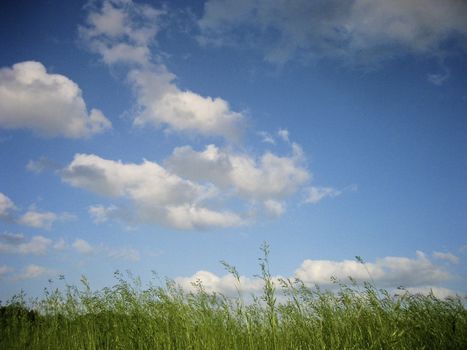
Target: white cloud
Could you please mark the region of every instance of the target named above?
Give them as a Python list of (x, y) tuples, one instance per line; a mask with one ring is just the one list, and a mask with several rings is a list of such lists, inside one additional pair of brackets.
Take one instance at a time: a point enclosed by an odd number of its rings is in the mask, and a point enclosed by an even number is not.
[(244, 220), (237, 214), (227, 211), (217, 211), (202, 207), (191, 205), (181, 205), (167, 208), (167, 220), (175, 227), (181, 229), (200, 229), (214, 227), (224, 228), (240, 226), (244, 224)]
[(45, 255), (52, 244), (52, 240), (40, 235), (34, 236), (27, 242), (22, 234), (14, 234), (4, 233), (0, 235), (0, 252), (4, 253), (21, 254), (25, 255), (28, 254), (41, 255)]
[[(181, 178), (165, 169), (156, 163), (148, 161), (138, 164), (131, 163), (127, 164), (101, 158), (95, 155), (77, 154), (74, 159), (62, 172), (62, 179), (73, 186), (83, 188), (98, 194), (115, 198), (120, 197), (130, 199), (136, 208), (136, 220), (146, 222), (155, 222), (181, 229), (204, 228), (215, 226), (237, 226), (243, 223), (242, 219), (237, 215), (226, 211), (213, 211), (204, 206), (203, 202), (215, 196), (217, 191), (211, 186), (198, 184)], [(98, 220), (104, 220), (109, 215), (109, 210), (102, 207), (95, 207), (90, 211)]]
[(43, 228), (50, 229), (52, 225), (55, 221), (59, 219), (58, 215), (52, 212), (40, 212), (33, 209), (27, 212), (21, 216), (18, 220), (19, 224), (36, 228)]
[(78, 252), (82, 254), (89, 255), (93, 254), (95, 252), (95, 248), (92, 246), (86, 241), (82, 239), (76, 239), (72, 245), (73, 248)]
[(77, 154), (72, 162), (60, 172), (63, 180), (73, 186), (83, 188), (94, 193), (113, 198), (129, 198), (132, 209), (113, 205), (108, 206), (96, 205), (89, 207), (88, 211), (95, 223), (101, 223), (114, 219), (130, 223), (149, 222), (163, 224), (180, 229), (202, 229), (214, 227), (232, 227), (246, 224), (246, 215), (219, 208), (226, 207), (233, 201), (249, 206), (260, 204), (268, 215), (276, 217), (286, 212), (284, 200), (293, 195), (308, 181), (311, 175), (303, 165), (303, 157), (301, 149), (298, 145), (292, 144), (292, 154), (288, 156), (280, 156), (267, 152), (255, 159), (248, 155), (220, 149), (214, 145), (209, 145), (202, 151), (196, 151), (188, 146), (176, 148), (171, 155), (164, 163), (165, 167), (146, 160), (142, 164), (128, 163), (104, 159), (94, 155)]
[(22, 254), (31, 254), (44, 255), (52, 244), (52, 240), (49, 239), (42, 236), (34, 236), (30, 241), (30, 242), (20, 244), (18, 247), (19, 252)]
[(219, 97), (205, 97), (188, 90), (180, 90), (174, 83), (175, 76), (167, 71), (163, 65), (149, 70), (133, 70), (128, 76), (136, 91), (138, 103), (142, 112), (136, 116), (135, 125), (140, 126), (148, 124), (156, 126), (165, 126), (171, 131), (189, 133), (198, 133), (205, 136), (221, 136), (232, 141), (238, 141), (241, 136), (244, 125), (244, 117), (242, 113), (232, 111), (228, 102)]
[[(436, 285), (442, 282), (447, 281), (455, 277), (442, 267), (434, 264), (421, 252), (417, 252), (417, 258), (397, 257), (386, 257), (364, 265), (358, 261), (348, 260), (337, 261), (327, 260), (305, 260), (289, 279), (293, 280), (297, 278), (309, 286), (319, 285), (325, 287), (332, 286), (331, 276), (335, 277), (345, 282), (349, 276), (359, 282), (374, 280), (378, 288), (395, 288), (402, 285), (410, 293), (425, 293), (431, 289), (441, 297), (452, 295), (452, 291)], [(237, 286), (235, 278), (231, 275), (219, 276), (208, 271), (199, 271), (188, 277), (179, 277), (174, 280), (183, 288), (187, 290), (195, 290), (194, 282), (201, 281), (206, 290), (210, 292), (218, 292), (228, 295), (235, 295)], [(240, 288), (241, 292), (254, 293), (262, 292), (263, 284), (262, 279), (240, 276)], [(281, 276), (272, 276), (273, 283), (278, 287)]]
[[(263, 50), (266, 61), (282, 64), (293, 58), (309, 58), (326, 56), (336, 58), (367, 60), (389, 57), (402, 53), (421, 53), (434, 54), (447, 39), (454, 35), (467, 36), (467, 2), (460, 0), (359, 0), (343, 1), (337, 0), (321, 1), (299, 0), (294, 2), (263, 0), (210, 0), (205, 3), (203, 17), (198, 21), (202, 34), (199, 39), (202, 44), (249, 46)], [(245, 31), (244, 37), (237, 29), (241, 26), (247, 26), (251, 30)]]
[(207, 145), (204, 151), (198, 152), (187, 146), (176, 148), (171, 156), (165, 163), (168, 169), (186, 178), (197, 181), (208, 181), (223, 189), (230, 188), (241, 197), (258, 200), (282, 199), (295, 193), (297, 189), (309, 180), (310, 174), (302, 165), (301, 149), (294, 149), (294, 153), (288, 157), (283, 157), (267, 152), (258, 159), (253, 158), (246, 154), (239, 154), (220, 149), (214, 145)]
[[(188, 291), (196, 291), (195, 283), (200, 282), (207, 292), (212, 292), (221, 293), (228, 296), (235, 296), (237, 293), (236, 287), (237, 283), (233, 275), (218, 276), (215, 274), (208, 271), (197, 271), (194, 275), (187, 277), (181, 277), (175, 278), (175, 282), (184, 289)], [(257, 293), (261, 291), (263, 287), (263, 283), (260, 279), (241, 276), (239, 286), (242, 293)]]
[(47, 275), (51, 275), (52, 271), (44, 267), (38, 265), (32, 264), (30, 264), (25, 268), (23, 273), (17, 276), (16, 279), (20, 280), (33, 279), (42, 276)]
[(434, 252), (432, 256), (438, 259), (445, 260), (453, 264), (458, 264), (460, 259), (459, 258), (459, 257), (455, 255), (450, 252)]
[(72, 138), (86, 137), (111, 128), (111, 123), (100, 110), (93, 109), (88, 113), (81, 91), (78, 85), (65, 76), (57, 74), (49, 74), (40, 62), (28, 61), (15, 64), (10, 68), (0, 68), (0, 128), (13, 129), (28, 129), (39, 135), (47, 137), (61, 136)]
[(102, 205), (96, 205), (88, 207), (88, 211), (89, 213), (94, 222), (94, 223), (99, 224), (106, 222), (111, 218), (116, 216), (116, 214), (118, 218), (118, 211), (119, 211), (117, 207), (113, 205), (106, 207)]
[(276, 143), (275, 140), (271, 134), (265, 131), (259, 131), (258, 134), (262, 138), (262, 142), (272, 144), (274, 145)]
[(220, 98), (205, 97), (188, 90), (180, 90), (174, 82), (176, 76), (168, 71), (159, 58), (154, 59), (150, 47), (159, 29), (159, 17), (164, 13), (149, 6), (128, 1), (104, 1), (101, 9), (93, 8), (90, 12), (87, 19), (87, 25), (80, 28), (81, 36), (91, 49), (100, 55), (105, 63), (111, 65), (117, 63), (129, 64), (132, 68), (128, 75), (128, 80), (135, 90), (139, 112), (135, 117), (134, 124), (138, 126), (149, 125), (167, 128), (165, 130), (186, 133), (197, 133), (207, 136), (221, 136), (233, 141), (238, 140), (243, 129), (244, 117), (241, 113), (232, 111), (227, 101)]
[(330, 187), (315, 187), (313, 186), (306, 189), (306, 194), (305, 203), (308, 203), (315, 204), (326, 198), (333, 198), (338, 196), (342, 194), (342, 191), (340, 191)]
[(155, 9), (148, 5), (132, 3), (132, 1), (118, 0), (103, 1), (100, 9), (94, 7), (89, 13), (86, 22), (86, 26), (81, 26), (79, 30), (81, 37), (91, 50), (101, 55), (103, 61), (107, 64), (113, 64), (120, 63), (145, 65), (149, 64), (151, 56), (149, 46), (153, 41), (159, 29), (158, 23), (158, 19), (163, 12)]
[(300, 267), (296, 270), (295, 275), (306, 283), (329, 284), (331, 276), (344, 280), (349, 276), (359, 281), (367, 281), (372, 279), (379, 286), (385, 287), (402, 285), (406, 287), (415, 286), (419, 286), (438, 283), (451, 279), (452, 275), (441, 267), (434, 264), (421, 252), (417, 251), (417, 257), (413, 259), (405, 257), (387, 257), (380, 259), (373, 263), (367, 263), (363, 264), (359, 262), (351, 260), (338, 261), (320, 260), (305, 260)]
[(11, 212), (16, 209), (16, 207), (12, 201), (12, 200), (2, 193), (0, 191), (0, 219), (3, 220), (7, 220), (11, 219)]
[(263, 204), (265, 208), (267, 213), (273, 217), (280, 217), (285, 211), (285, 207), (283, 202), (272, 200), (265, 200)]

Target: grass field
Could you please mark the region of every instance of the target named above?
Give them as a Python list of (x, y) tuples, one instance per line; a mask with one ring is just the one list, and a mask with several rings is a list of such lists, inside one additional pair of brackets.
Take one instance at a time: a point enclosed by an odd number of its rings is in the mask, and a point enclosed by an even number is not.
[[(398, 297), (370, 284), (359, 285), (352, 283), (345, 285), (336, 281), (336, 288), (332, 291), (308, 287), (299, 281), (282, 280), (279, 286), (273, 283), (269, 270), (267, 246), (259, 266), (264, 285), (262, 295), (243, 298), (241, 292), (235, 299), (207, 292), (198, 283), (196, 292), (185, 292), (169, 281), (163, 286), (142, 286), (138, 279), (116, 272), (116, 286), (93, 292), (87, 281), (83, 278), (81, 287), (67, 286), (65, 290), (46, 290), (43, 298), (26, 302), (26, 297), (19, 293), (0, 309), (0, 349), (373, 349), (467, 349), (467, 312), (460, 298), (440, 300), (433, 296), (411, 295), (402, 291)], [(239, 280), (236, 269), (226, 264), (226, 268)]]

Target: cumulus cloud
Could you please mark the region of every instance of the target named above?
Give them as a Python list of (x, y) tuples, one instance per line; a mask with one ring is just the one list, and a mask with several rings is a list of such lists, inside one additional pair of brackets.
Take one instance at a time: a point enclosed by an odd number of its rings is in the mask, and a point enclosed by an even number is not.
[(197, 181), (208, 181), (223, 189), (231, 189), (243, 198), (259, 200), (282, 199), (295, 193), (297, 189), (310, 179), (310, 174), (302, 164), (302, 155), (300, 149), (295, 149), (291, 156), (278, 156), (269, 152), (264, 153), (258, 160), (246, 154), (239, 154), (223, 150), (214, 145), (208, 145), (204, 150), (199, 152), (194, 150), (189, 146), (180, 147), (175, 149), (171, 156), (165, 163), (168, 169), (186, 178)]
[(240, 283), (239, 286), (234, 276), (230, 275), (218, 276), (216, 274), (206, 271), (201, 270), (188, 277), (181, 277), (175, 278), (175, 281), (179, 286), (188, 291), (196, 291), (196, 283), (201, 283), (207, 292), (212, 292), (221, 293), (228, 296), (234, 296), (237, 292), (237, 286), (243, 293), (257, 293), (261, 291), (263, 287), (263, 283), (260, 279), (240, 276)]
[(40, 235), (34, 236), (27, 242), (26, 238), (21, 234), (1, 233), (0, 236), (0, 252), (4, 253), (19, 254), (24, 254), (45, 255), (52, 244), (52, 240)]
[(141, 164), (129, 163), (105, 159), (95, 155), (77, 154), (72, 162), (59, 172), (63, 181), (73, 186), (82, 188), (100, 195), (116, 199), (121, 198), (129, 200), (130, 206), (117, 205), (93, 205), (87, 209), (95, 224), (99, 224), (114, 219), (133, 224), (144, 222), (164, 224), (179, 229), (195, 229), (236, 227), (245, 224), (253, 218), (250, 214), (219, 209), (228, 207), (234, 202), (250, 208), (260, 206), (268, 216), (277, 217), (285, 213), (285, 200), (297, 193), (310, 179), (311, 175), (304, 165), (304, 159), (300, 146), (292, 144), (292, 152), (286, 157), (267, 152), (257, 158), (247, 154), (219, 148), (211, 144), (201, 151), (197, 151), (188, 146), (176, 148), (162, 166), (157, 163), (145, 160)]
[(459, 258), (459, 257), (455, 255), (450, 252), (434, 252), (433, 255), (434, 258), (447, 261), (453, 264), (458, 264), (460, 259)]
[(55, 222), (60, 221), (67, 221), (76, 219), (75, 215), (68, 213), (63, 213), (57, 214), (52, 212), (46, 211), (38, 211), (33, 204), (33, 206), (17, 220), (17, 223), (27, 226), (37, 228), (50, 229)]
[(89, 13), (86, 25), (80, 28), (81, 37), (93, 51), (99, 54), (104, 62), (110, 65), (118, 63), (131, 67), (128, 73), (128, 80), (134, 89), (139, 111), (135, 116), (134, 125), (139, 126), (150, 125), (164, 128), (168, 131), (199, 134), (207, 136), (220, 136), (236, 142), (242, 133), (244, 118), (242, 113), (232, 111), (228, 102), (219, 97), (204, 97), (192, 91), (179, 89), (175, 83), (176, 76), (167, 70), (159, 57), (152, 56), (150, 47), (154, 42), (159, 29), (160, 17), (164, 12), (143, 4), (137, 4), (131, 1), (112, 0), (103, 2), (101, 8), (93, 8)]
[(232, 141), (239, 141), (244, 125), (244, 114), (232, 111), (228, 102), (219, 97), (205, 97), (191, 91), (179, 89), (174, 83), (175, 76), (161, 66), (144, 70), (134, 70), (130, 72), (129, 79), (136, 91), (138, 103), (142, 112), (135, 117), (135, 125), (140, 126), (144, 125), (165, 126), (170, 131), (189, 133), (196, 133), (206, 136), (221, 136)]
[(82, 254), (89, 255), (93, 254), (95, 252), (95, 248), (86, 241), (82, 239), (77, 239), (73, 242), (72, 246), (76, 251)]
[(11, 68), (7, 67), (0, 69), (0, 128), (11, 129), (28, 129), (41, 136), (48, 137), (61, 136), (71, 138), (78, 138), (87, 137), (111, 128), (111, 123), (99, 109), (92, 109), (89, 114), (82, 96), (82, 92), (78, 85), (65, 76), (58, 74), (50, 74), (40, 62), (27, 61), (14, 64)]
[(265, 200), (263, 204), (266, 211), (270, 216), (275, 217), (280, 217), (285, 211), (285, 207), (284, 203), (279, 201), (273, 200), (269, 199), (271, 200)]
[[(198, 184), (180, 177), (170, 172), (155, 162), (145, 161), (141, 164), (125, 163), (104, 159), (94, 155), (77, 154), (74, 159), (62, 172), (62, 179), (73, 186), (82, 188), (101, 195), (116, 198), (122, 197), (131, 200), (136, 209), (136, 219), (145, 222), (155, 222), (181, 229), (206, 228), (214, 226), (237, 226), (242, 224), (243, 220), (236, 214), (226, 211), (217, 211), (209, 209), (202, 204), (206, 201), (216, 195), (216, 190), (211, 186)], [(109, 210), (102, 207), (93, 207), (90, 212), (99, 220), (104, 220), (109, 214)]]
[[(288, 277), (292, 280), (299, 279), (309, 286), (319, 285), (329, 288), (332, 284), (331, 277), (344, 281), (350, 276), (357, 282), (374, 281), (377, 287), (392, 288), (403, 286), (405, 290), (411, 293), (426, 293), (431, 289), (441, 296), (453, 295), (451, 291), (445, 288), (436, 286), (440, 283), (455, 278), (448, 271), (432, 262), (421, 252), (417, 251), (416, 258), (400, 257), (385, 257), (374, 262), (363, 264), (359, 261), (349, 260), (336, 261), (328, 260), (315, 260), (307, 259), (298, 267), (293, 275)], [(174, 280), (183, 288), (187, 290), (196, 290), (194, 283), (201, 282), (208, 292), (218, 292), (228, 295), (235, 295), (238, 287), (242, 292), (259, 293), (263, 287), (263, 281), (258, 278), (251, 278), (240, 275), (240, 285), (238, 285), (234, 276), (230, 275), (219, 276), (208, 271), (199, 271), (188, 277), (179, 277)], [(276, 287), (280, 285), (279, 280), (284, 278), (281, 276), (271, 276), (272, 280)]]
[(89, 12), (86, 25), (80, 28), (81, 37), (91, 50), (99, 54), (105, 63), (111, 65), (119, 63), (131, 67), (127, 79), (135, 90), (139, 113), (135, 117), (134, 124), (137, 126), (150, 125), (164, 128), (169, 131), (200, 134), (206, 136), (219, 136), (235, 141), (239, 139), (243, 128), (244, 120), (243, 114), (231, 110), (228, 102), (219, 97), (204, 97), (192, 91), (180, 89), (175, 83), (176, 76), (170, 72), (161, 62), (161, 58), (151, 54), (150, 46), (154, 43), (156, 35), (159, 30), (159, 18), (164, 12), (143, 4), (137, 4), (131, 1), (111, 0), (103, 2), (101, 8), (92, 8)]
[[(250, 45), (263, 50), (265, 59), (270, 62), (282, 64), (292, 58), (327, 57), (364, 60), (391, 57), (401, 52), (408, 53), (435, 53), (446, 40), (456, 35), (467, 36), (467, 2), (460, 0), (356, 0), (346, 1), (332, 0), (328, 1), (300, 0), (294, 2), (263, 0), (210, 0), (205, 3), (203, 17), (198, 21), (201, 32), (199, 40), (202, 44), (227, 45)], [(247, 27), (248, 31), (238, 31), (240, 26)]]
[(0, 220), (10, 220), (12, 217), (12, 211), (16, 209), (16, 207), (11, 199), (2, 193), (0, 191)]
[(41, 212), (34, 210), (32, 210), (27, 212), (20, 217), (18, 221), (19, 224), (36, 228), (45, 228), (50, 229), (52, 225), (58, 218), (57, 214), (50, 212)]
[(349, 276), (359, 281), (372, 280), (379, 286), (383, 287), (400, 285), (407, 286), (420, 286), (434, 284), (452, 279), (452, 275), (444, 269), (430, 261), (423, 252), (417, 251), (415, 259), (404, 257), (387, 257), (380, 259), (373, 263), (367, 263), (363, 264), (357, 261), (349, 260), (340, 261), (320, 260), (305, 260), (295, 273), (296, 277), (307, 283), (329, 284), (331, 276), (344, 280)]

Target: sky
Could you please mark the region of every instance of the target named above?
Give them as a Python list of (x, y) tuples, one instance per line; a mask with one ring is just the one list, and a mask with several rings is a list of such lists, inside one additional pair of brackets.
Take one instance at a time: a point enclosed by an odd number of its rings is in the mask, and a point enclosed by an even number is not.
[[(114, 271), (131, 271), (146, 283), (155, 279), (171, 278), (189, 291), (196, 280), (201, 280), (207, 290), (232, 294), (236, 286), (220, 261), (227, 261), (240, 271), (243, 291), (255, 293), (261, 290), (258, 262), (263, 242), (269, 243), (271, 271), (274, 278), (299, 278), (308, 285), (331, 286), (331, 275), (345, 281), (350, 275), (359, 282), (373, 280), (377, 287), (391, 289), (401, 286), (414, 293), (433, 291), (438, 297), (467, 294), (467, 2), (460, 0), (351, 0), (309, 0), (105, 1), (5, 0), (0, 8), (0, 300), (4, 301), (23, 289), (29, 296), (40, 296), (44, 287), (78, 283), (83, 274), (95, 289), (115, 284)], [(362, 256), (365, 266), (354, 257)]]

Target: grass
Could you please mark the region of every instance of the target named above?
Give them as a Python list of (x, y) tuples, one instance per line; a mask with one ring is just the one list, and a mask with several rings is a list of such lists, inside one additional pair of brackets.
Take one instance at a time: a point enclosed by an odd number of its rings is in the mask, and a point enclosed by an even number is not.
[[(264, 284), (263, 294), (244, 301), (240, 291), (235, 299), (206, 291), (200, 283), (196, 284), (196, 292), (185, 292), (169, 280), (163, 286), (151, 285), (143, 287), (139, 278), (115, 272), (116, 283), (113, 287), (93, 291), (84, 277), (80, 287), (67, 285), (63, 291), (47, 289), (41, 299), (27, 302), (24, 294), (17, 295), (0, 308), (0, 349), (224, 349), (453, 349), (467, 349), (467, 312), (460, 298), (441, 300), (431, 295), (426, 296), (403, 293), (397, 296), (376, 288), (373, 283), (358, 285), (350, 279), (350, 286), (337, 281), (335, 291), (322, 290), (317, 286), (310, 288), (298, 280), (281, 280), (279, 285), (274, 284), (269, 269), (267, 245), (263, 249), (264, 256), (260, 260), (260, 277)], [(238, 280), (237, 288), (241, 288), (239, 274), (233, 266), (223, 263), (226, 268)]]

